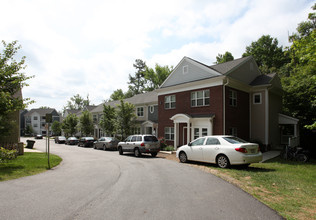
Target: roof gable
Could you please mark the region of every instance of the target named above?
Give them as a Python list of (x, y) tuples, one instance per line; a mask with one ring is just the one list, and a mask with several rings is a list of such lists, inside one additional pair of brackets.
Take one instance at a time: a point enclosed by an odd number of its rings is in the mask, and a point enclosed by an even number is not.
[(184, 57), (161, 86), (160, 88), (163, 88), (172, 86), (186, 83), (196, 81), (210, 78), (215, 77), (222, 75), (222, 74), (213, 69), (206, 65), (187, 57)]

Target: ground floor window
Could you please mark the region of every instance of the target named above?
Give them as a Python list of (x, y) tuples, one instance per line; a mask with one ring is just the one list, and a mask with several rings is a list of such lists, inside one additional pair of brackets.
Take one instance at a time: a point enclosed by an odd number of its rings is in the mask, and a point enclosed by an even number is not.
[(166, 140), (172, 140), (173, 142), (174, 138), (174, 127), (165, 127), (164, 132), (165, 141)]
[(232, 127), (232, 128), (229, 129), (229, 134), (233, 136), (236, 136), (237, 138), (237, 128)]
[(208, 134), (208, 129), (206, 128), (194, 128), (194, 139), (196, 139), (200, 137), (207, 136)]

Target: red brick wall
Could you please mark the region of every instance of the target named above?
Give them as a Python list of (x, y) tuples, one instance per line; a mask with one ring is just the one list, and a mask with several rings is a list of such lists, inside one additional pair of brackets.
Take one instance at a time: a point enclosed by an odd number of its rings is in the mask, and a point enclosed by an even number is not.
[[(225, 130), (226, 134), (230, 134), (229, 131), (231, 127), (237, 128), (237, 136), (243, 139), (248, 140), (249, 140), (249, 128), (250, 118), (249, 113), (250, 115), (249, 108), (249, 94), (245, 92), (227, 87), (226, 87), (225, 91), (226, 99), (226, 123)], [(229, 101), (229, 90), (233, 90), (237, 92), (237, 105), (236, 107), (232, 106), (230, 106)]]
[[(161, 138), (164, 134), (164, 127), (174, 127), (173, 121), (169, 119), (176, 114), (180, 114), (179, 113), (191, 115), (192, 114), (216, 114), (213, 123), (213, 134), (216, 135), (222, 134), (223, 128), (222, 124), (223, 118), (222, 111), (223, 113), (223, 104), (222, 102), (223, 90), (222, 86), (214, 86), (216, 87), (203, 88), (196, 90), (181, 92), (173, 94), (167, 94), (170, 95), (176, 95), (176, 109), (164, 109), (164, 97), (167, 95), (160, 95), (158, 98), (158, 118), (159, 128), (158, 133)], [(191, 92), (194, 91), (204, 90), (205, 89), (210, 89), (210, 105), (201, 107), (191, 107)]]

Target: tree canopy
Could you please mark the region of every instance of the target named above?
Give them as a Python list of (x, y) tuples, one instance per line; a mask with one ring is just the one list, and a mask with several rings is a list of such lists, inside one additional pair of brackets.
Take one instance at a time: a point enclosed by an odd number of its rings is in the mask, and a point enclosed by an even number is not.
[(218, 56), (216, 56), (216, 60), (215, 64), (218, 64), (234, 60), (234, 59), (233, 55), (229, 52), (227, 52), (229, 51), (225, 52), (225, 54), (218, 54)]
[(86, 99), (85, 99), (78, 94), (77, 94), (70, 98), (70, 100), (66, 103), (68, 104), (64, 107), (64, 111), (65, 109), (76, 110), (83, 110), (84, 108), (85, 107), (90, 105), (89, 95), (88, 94)]
[(288, 57), (285, 54), (282, 46), (278, 47), (278, 40), (275, 38), (273, 38), (269, 35), (262, 35), (258, 40), (251, 43), (251, 45), (246, 47), (246, 51), (244, 52), (242, 56), (244, 57), (249, 56), (253, 56), (258, 66), (262, 73), (268, 73), (275, 72), (277, 69), (281, 67), (289, 61)]
[(4, 41), (2, 41), (3, 47), (3, 52), (0, 53), (0, 134), (7, 134), (10, 130), (15, 122), (13, 121), (12, 117), (8, 117), (11, 113), (19, 110), (26, 109), (27, 105), (33, 103), (29, 98), (23, 98), (17, 94), (21, 91), (24, 86), (29, 86), (25, 81), (33, 77), (29, 76), (26, 76), (26, 74), (22, 72), (26, 67), (25, 62), (26, 57), (24, 56), (18, 61), (15, 60), (15, 56), (17, 55), (18, 51), (22, 47), (19, 45), (17, 45), (17, 41), (12, 41), (14, 42), (8, 44)]

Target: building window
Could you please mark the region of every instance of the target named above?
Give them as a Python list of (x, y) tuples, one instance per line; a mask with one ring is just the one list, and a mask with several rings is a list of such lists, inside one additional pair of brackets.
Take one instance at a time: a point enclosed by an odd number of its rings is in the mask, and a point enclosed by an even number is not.
[(38, 118), (39, 117), (35, 116), (34, 115), (33, 120), (38, 120)]
[(262, 103), (261, 94), (262, 93), (255, 93), (253, 96), (253, 104), (261, 104)]
[(169, 96), (165, 96), (165, 109), (175, 109), (176, 103), (176, 97), (175, 95), (171, 95)]
[(199, 128), (194, 128), (194, 139), (198, 139), (196, 138), (200, 137), (199, 134)]
[(235, 107), (237, 106), (237, 92), (233, 90), (229, 90), (229, 105)]
[(165, 127), (164, 132), (165, 141), (166, 140), (172, 140), (173, 142), (174, 138), (174, 127)]
[(137, 107), (137, 116), (139, 117), (143, 117), (144, 115), (144, 107)]
[(150, 113), (153, 114), (154, 112), (154, 106), (152, 105), (148, 108), (150, 108)]
[(209, 90), (201, 90), (203, 91), (199, 91), (191, 92), (191, 105), (192, 107), (203, 106), (208, 106), (210, 103), (210, 94)]
[(141, 134), (141, 127), (135, 127), (134, 130), (134, 134)]
[(233, 127), (229, 129), (229, 131), (230, 135), (238, 137), (237, 136), (237, 128)]
[(33, 127), (38, 127), (38, 124), (34, 124)]
[(93, 123), (97, 123), (98, 119), (97, 120), (97, 115), (93, 115)]
[(184, 75), (188, 73), (188, 65), (184, 65), (186, 66), (183, 66), (183, 73)]
[(202, 136), (207, 136), (208, 134), (208, 129), (206, 128), (202, 128)]

